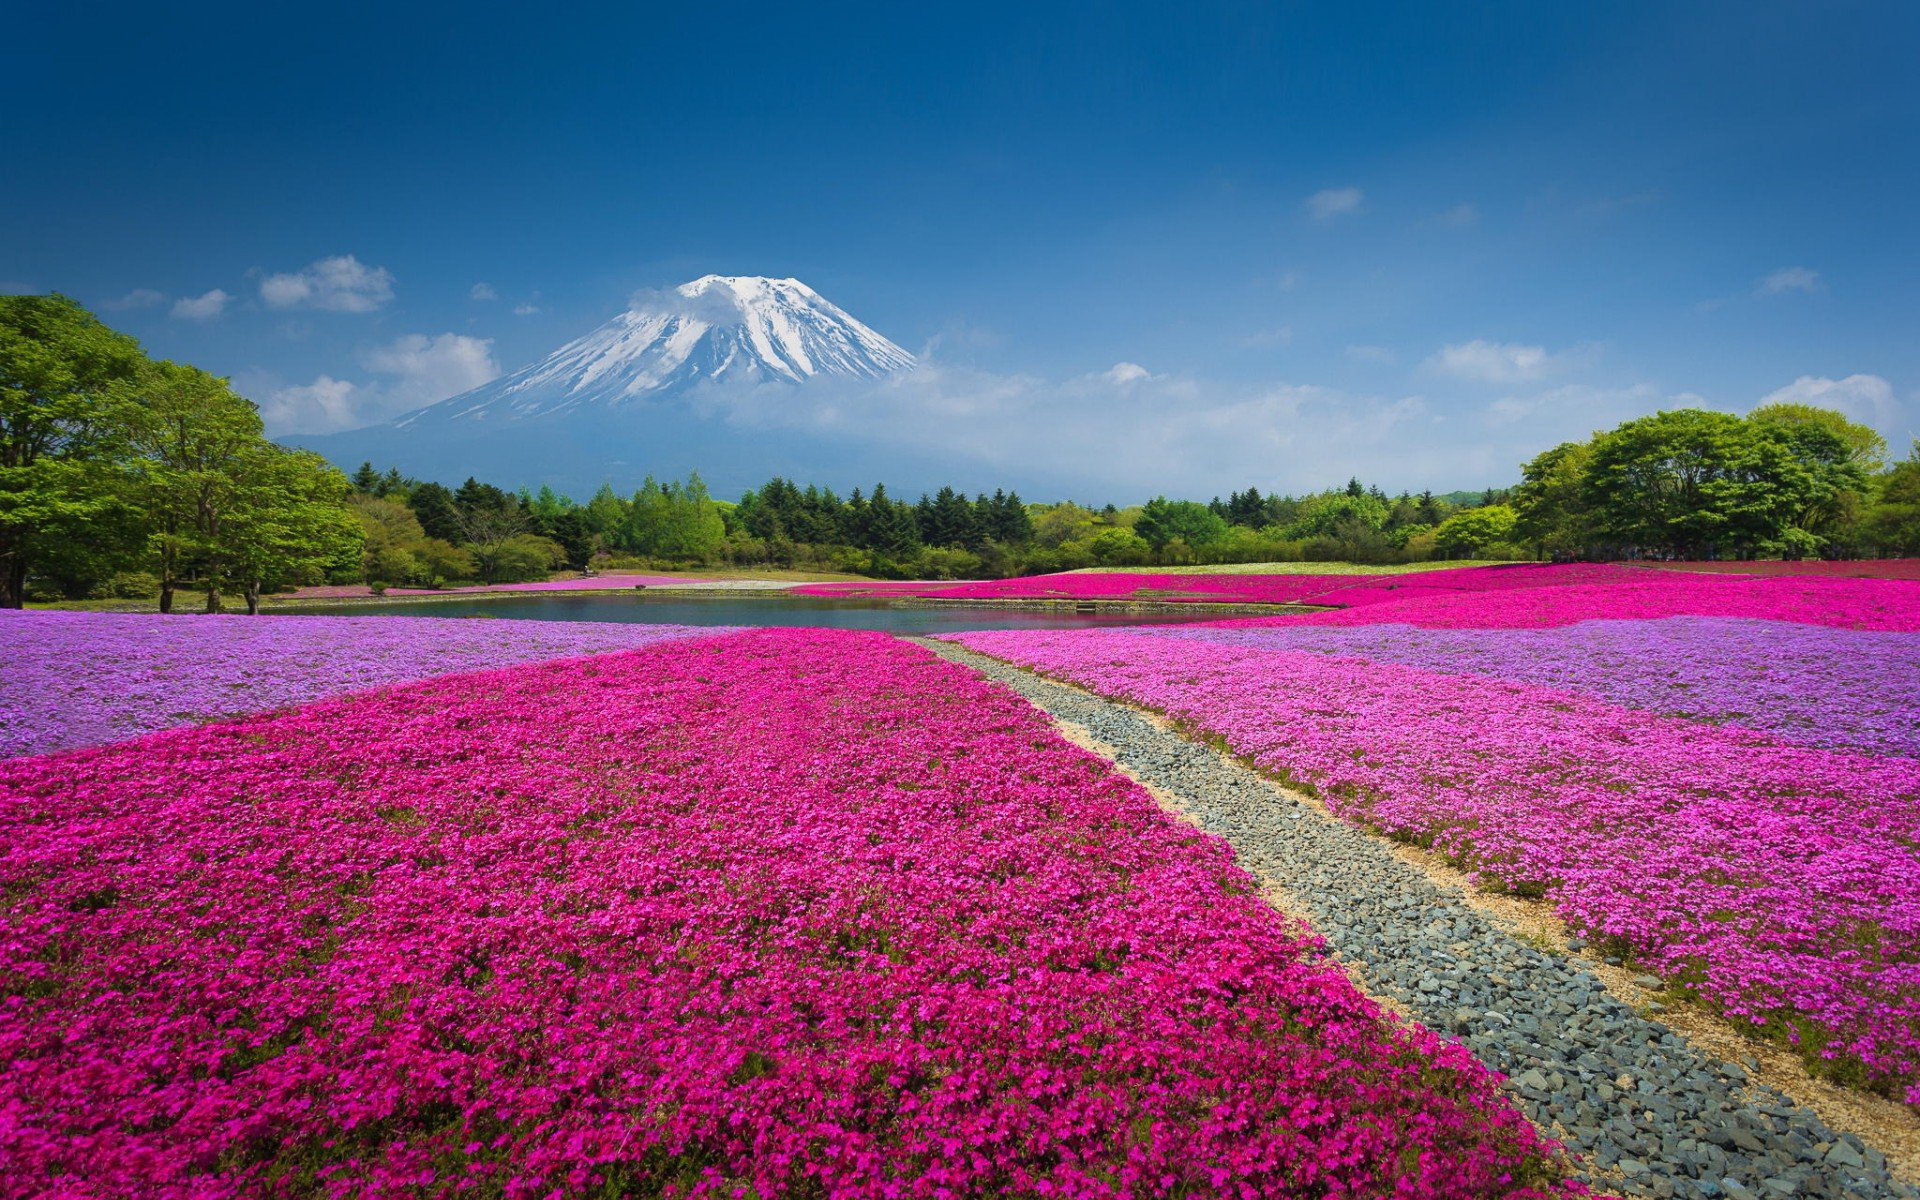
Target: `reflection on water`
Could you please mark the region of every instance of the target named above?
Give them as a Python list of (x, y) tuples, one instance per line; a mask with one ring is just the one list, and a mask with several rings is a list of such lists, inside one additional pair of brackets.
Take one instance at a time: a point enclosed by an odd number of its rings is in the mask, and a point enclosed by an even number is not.
[(495, 598), (472, 598), (305, 607), (274, 607), (273, 612), (336, 615), (466, 616), (567, 621), (597, 621), (695, 625), (797, 626), (869, 629), (920, 635), (988, 629), (1054, 629), (1159, 624), (1222, 618), (1221, 613), (1101, 613), (961, 607), (901, 608), (874, 601), (780, 596), (745, 591), (734, 595), (674, 596), (663, 594), (599, 594), (527, 593)]

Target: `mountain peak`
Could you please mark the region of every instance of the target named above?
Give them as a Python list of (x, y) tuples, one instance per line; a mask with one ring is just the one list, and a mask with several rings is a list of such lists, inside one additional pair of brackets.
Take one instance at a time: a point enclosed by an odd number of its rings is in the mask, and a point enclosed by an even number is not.
[(498, 424), (583, 408), (606, 408), (661, 399), (709, 383), (799, 383), (820, 379), (871, 380), (914, 368), (914, 357), (796, 279), (708, 274), (674, 288), (636, 294), (626, 311), (543, 359), (477, 388), (397, 419), (399, 428), (447, 422)]
[(728, 276), (709, 274), (679, 286), (676, 290), (683, 295), (692, 296), (719, 290), (724, 290), (741, 297), (774, 294), (783, 291), (794, 292), (803, 296), (818, 298), (818, 294), (798, 279), (755, 276)]

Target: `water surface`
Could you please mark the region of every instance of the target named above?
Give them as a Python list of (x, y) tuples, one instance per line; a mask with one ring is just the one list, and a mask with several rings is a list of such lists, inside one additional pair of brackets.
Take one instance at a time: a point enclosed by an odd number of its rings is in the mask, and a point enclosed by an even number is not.
[(601, 594), (525, 593), (508, 596), (275, 608), (274, 612), (331, 615), (472, 617), (697, 625), (811, 627), (882, 630), (892, 633), (922, 635), (993, 629), (1058, 629), (1177, 623), (1221, 619), (1221, 613), (1099, 613), (983, 607), (894, 607), (883, 601), (792, 596), (744, 591), (733, 595)]

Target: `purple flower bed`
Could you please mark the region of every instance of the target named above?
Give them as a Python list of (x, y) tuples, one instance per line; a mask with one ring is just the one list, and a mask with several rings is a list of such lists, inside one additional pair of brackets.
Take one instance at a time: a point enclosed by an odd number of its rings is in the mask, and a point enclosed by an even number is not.
[(1486, 880), (1548, 899), (1576, 930), (1626, 949), (1649, 970), (1735, 1019), (1780, 1032), (1816, 1066), (1920, 1104), (1920, 761), (1790, 745), (1763, 734), (1637, 711), (1574, 691), (1357, 658), (1124, 631), (979, 631), (949, 639), (1128, 702), (1155, 709), (1320, 795), (1336, 814), (1460, 859)]
[(65, 612), (0, 613), (0, 640), (7, 669), (0, 671), (0, 757), (42, 754), (263, 711), (400, 682), (521, 663), (636, 648), (665, 640), (730, 633), (731, 628), (415, 617), (191, 616)]
[(1356, 657), (1458, 674), (1482, 675), (1583, 693), (1632, 709), (1755, 729), (1798, 744), (1887, 755), (1920, 756), (1920, 634), (1853, 631), (1751, 619), (1679, 617), (1653, 621), (1600, 620), (1549, 629), (1440, 629), (1391, 624), (1339, 628), (1272, 625), (1262, 628), (1169, 627), (1150, 631), (1156, 636)]

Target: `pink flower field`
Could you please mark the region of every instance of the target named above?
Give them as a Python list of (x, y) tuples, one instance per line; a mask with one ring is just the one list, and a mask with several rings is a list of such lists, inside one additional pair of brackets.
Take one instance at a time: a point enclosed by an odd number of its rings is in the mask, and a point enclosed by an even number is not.
[[(1790, 1040), (1827, 1073), (1920, 1103), (1920, 760), (1910, 756), (1916, 717), (1875, 702), (1912, 689), (1895, 666), (1914, 653), (1909, 634), (1812, 635), (1832, 656), (1789, 656), (1793, 630), (1811, 624), (1905, 631), (1920, 622), (1920, 586), (1876, 580), (1789, 579), (1732, 585), (1742, 592), (1690, 591), (1727, 582), (1674, 573), (1675, 584), (1579, 585), (1394, 601), (1342, 612), (1134, 631), (1029, 631), (956, 634), (953, 641), (1166, 715), (1322, 797), (1337, 815), (1453, 855), (1494, 885), (1545, 896), (1576, 929), (1626, 952), (1675, 988), (1756, 1029)], [(1649, 649), (1693, 641), (1667, 668), (1635, 661), (1615, 679), (1570, 678), (1565, 688), (1524, 681), (1601, 660), (1585, 617), (1606, 602), (1622, 617), (1664, 617), (1676, 607), (1724, 608), (1771, 603), (1775, 622), (1691, 620), (1630, 642), (1632, 621), (1605, 622), (1604, 645)], [(1502, 624), (1540, 630), (1526, 645), (1417, 638), (1421, 628), (1487, 630)], [(1746, 710), (1771, 687), (1790, 686), (1794, 705), (1776, 736)], [(1792, 677), (1768, 674), (1767, 646)]]
[[(1544, 1144), (1461, 1047), (1384, 1017), (1316, 953), (1316, 939), (1266, 906), (1221, 843), (1163, 815), (1142, 790), (1054, 734), (1043, 715), (959, 667), (880, 634), (778, 630), (662, 642), (643, 649), (447, 677), (102, 747), (0, 763), (0, 891), (7, 915), (0, 1028), (0, 1195), (174, 1196), (277, 1195), (1239, 1196), (1470, 1197), (1567, 1194)], [(1837, 803), (1795, 818), (1826, 831), (1864, 813)], [(1864, 857), (1824, 869), (1845, 887), (1874, 865)]]
[(1598, 618), (1649, 618), (1671, 616), (1744, 617), (1786, 620), (1856, 629), (1920, 631), (1920, 616), (1910, 599), (1915, 586), (1902, 579), (1828, 577), (1783, 573), (1755, 576), (1681, 572), (1631, 564), (1570, 564), (1480, 567), (1387, 576), (1311, 575), (1073, 573), (974, 583), (818, 584), (793, 589), (801, 594), (908, 596), (959, 601), (1032, 600), (1083, 600), (1312, 605), (1340, 610), (1307, 618), (1330, 624), (1397, 622), (1451, 628), (1545, 627)]

